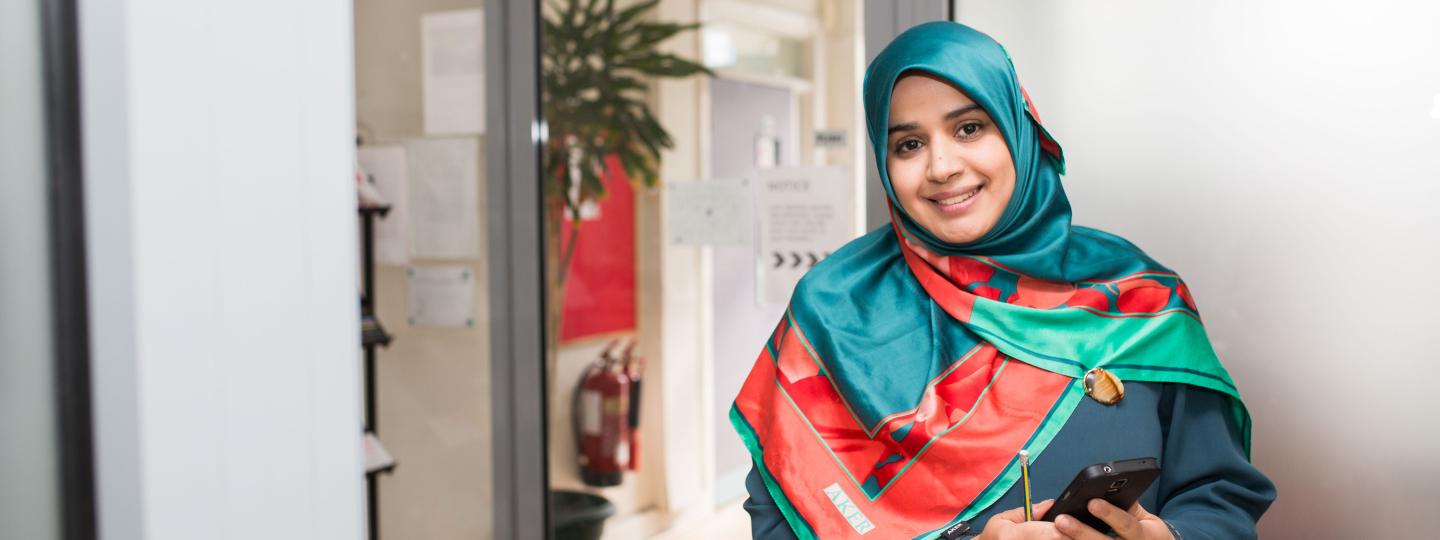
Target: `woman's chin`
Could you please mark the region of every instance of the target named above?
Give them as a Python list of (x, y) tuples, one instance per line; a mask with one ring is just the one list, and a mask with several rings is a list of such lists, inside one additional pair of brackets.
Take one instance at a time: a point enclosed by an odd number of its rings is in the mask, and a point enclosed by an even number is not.
[(938, 239), (949, 244), (965, 244), (972, 243), (979, 239), (986, 233), (987, 227), (980, 227), (968, 222), (972, 221), (971, 216), (967, 216), (963, 219), (935, 220), (928, 224), (921, 224)]
[(983, 233), (977, 234), (970, 232), (953, 232), (948, 231), (935, 235), (941, 240), (950, 244), (966, 244), (973, 243), (981, 237)]

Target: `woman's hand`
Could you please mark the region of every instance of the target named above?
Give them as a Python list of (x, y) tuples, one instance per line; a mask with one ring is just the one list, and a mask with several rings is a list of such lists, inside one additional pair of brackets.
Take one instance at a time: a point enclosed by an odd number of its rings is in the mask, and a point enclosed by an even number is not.
[[(1054, 523), (1042, 521), (1025, 521), (1024, 507), (1019, 507), (997, 514), (988, 520), (982, 532), (975, 540), (1064, 540), (1068, 538), (1058, 530)], [(1053, 504), (1054, 500), (1048, 500), (1033, 506), (1033, 515), (1037, 518), (1045, 513)]]
[[(1118, 538), (1126, 540), (1175, 540), (1169, 528), (1162, 519), (1146, 511), (1137, 501), (1127, 512), (1102, 499), (1092, 499), (1087, 506), (1092, 515), (1110, 525)], [(1075, 540), (1109, 540), (1109, 536), (1102, 534), (1077, 519), (1067, 515), (1061, 515), (1056, 518), (1055, 527), (1068, 538)]]

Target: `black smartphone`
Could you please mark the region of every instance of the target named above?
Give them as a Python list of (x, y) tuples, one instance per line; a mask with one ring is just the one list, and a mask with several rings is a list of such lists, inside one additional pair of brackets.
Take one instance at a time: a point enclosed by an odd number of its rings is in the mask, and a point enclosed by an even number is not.
[(1110, 532), (1110, 526), (1090, 513), (1087, 506), (1091, 499), (1103, 499), (1122, 509), (1128, 509), (1160, 474), (1161, 470), (1157, 459), (1147, 457), (1100, 463), (1082, 469), (1040, 520), (1053, 522), (1059, 515), (1068, 514), (1104, 534)]

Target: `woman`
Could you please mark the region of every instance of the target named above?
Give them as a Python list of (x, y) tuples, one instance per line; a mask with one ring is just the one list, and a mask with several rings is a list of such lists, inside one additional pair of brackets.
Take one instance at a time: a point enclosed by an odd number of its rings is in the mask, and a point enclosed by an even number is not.
[[(869, 65), (864, 86), (867, 121), (893, 223), (846, 245), (813, 269), (796, 288), (784, 319), (773, 333), (735, 402), (730, 417), (757, 464), (746, 484), (756, 538), (1075, 538), (1107, 537), (1066, 515), (1052, 522), (1025, 521), (1017, 452), (1027, 450), (1032, 493), (1055, 497), (1081, 468), (1117, 459), (1159, 457), (1163, 473), (1131, 509), (1091, 501), (1090, 510), (1126, 539), (1255, 537), (1254, 524), (1275, 497), (1274, 485), (1249, 463), (1249, 418), (1231, 379), (1213, 352), (1185, 282), (1123, 238), (1070, 223), (1070, 209), (1058, 176), (1065, 171), (1060, 147), (1042, 127), (1003, 48), (981, 32), (950, 22), (929, 23), (904, 32)], [(1118, 377), (1124, 393), (1107, 392), (1103, 383)], [(1050, 501), (1035, 505), (1038, 518)]]

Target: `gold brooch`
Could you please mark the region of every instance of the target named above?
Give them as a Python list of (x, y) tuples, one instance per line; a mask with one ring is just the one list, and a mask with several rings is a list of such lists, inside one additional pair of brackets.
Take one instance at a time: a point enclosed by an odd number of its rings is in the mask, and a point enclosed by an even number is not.
[(1103, 404), (1112, 405), (1124, 398), (1124, 387), (1122, 382), (1118, 377), (1106, 370), (1098, 368), (1090, 369), (1084, 376), (1083, 383), (1086, 394), (1090, 397)]

